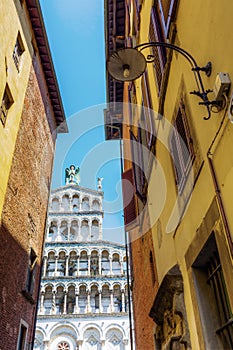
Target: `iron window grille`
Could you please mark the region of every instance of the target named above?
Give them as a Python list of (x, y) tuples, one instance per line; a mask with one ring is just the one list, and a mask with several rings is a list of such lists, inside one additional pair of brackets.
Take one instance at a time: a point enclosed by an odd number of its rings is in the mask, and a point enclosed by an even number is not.
[(206, 264), (206, 269), (208, 277), (207, 282), (213, 290), (218, 311), (219, 319), (219, 326), (216, 330), (216, 334), (219, 336), (224, 347), (224, 349), (233, 349), (233, 317), (232, 312), (230, 307), (229, 298), (227, 292), (224, 278), (221, 264), (218, 252), (216, 250), (214, 253)]

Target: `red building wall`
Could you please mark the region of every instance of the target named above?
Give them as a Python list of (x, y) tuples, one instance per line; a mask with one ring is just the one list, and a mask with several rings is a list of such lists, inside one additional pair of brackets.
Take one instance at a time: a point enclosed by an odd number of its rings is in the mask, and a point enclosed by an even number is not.
[(131, 243), (131, 261), (133, 262), (132, 269), (132, 279), (133, 277), (132, 290), (134, 317), (135, 341), (137, 350), (155, 350), (154, 339), (154, 333), (155, 323), (149, 315), (158, 286), (155, 265), (155, 260), (152, 254), (154, 252), (152, 239), (150, 230), (139, 238)]
[[(28, 324), (27, 343), (32, 344), (34, 328), (40, 275), (41, 257), (42, 252), (49, 191), (56, 130), (55, 121), (50, 103), (47, 94), (46, 86), (38, 57), (35, 56), (26, 92), (23, 111), (14, 154), (3, 211), (2, 220), (0, 228), (0, 344), (0, 350), (16, 349), (21, 319)], [(27, 280), (30, 251), (32, 247), (37, 256), (34, 286), (32, 297), (24, 292)]]

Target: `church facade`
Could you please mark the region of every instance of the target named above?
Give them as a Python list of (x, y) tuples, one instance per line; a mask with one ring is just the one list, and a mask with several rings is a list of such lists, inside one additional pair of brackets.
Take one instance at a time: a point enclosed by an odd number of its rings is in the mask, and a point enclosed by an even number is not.
[(66, 185), (51, 192), (47, 223), (40, 294), (34, 348), (36, 350), (112, 350), (130, 350), (129, 333), (127, 280), (126, 271), (126, 253), (124, 245), (103, 240), (102, 233), (103, 210), (102, 205), (103, 196), (102, 187), (102, 179), (98, 179), (97, 190), (80, 187), (78, 183), (79, 179), (78, 173), (79, 169), (72, 166), (66, 169)]

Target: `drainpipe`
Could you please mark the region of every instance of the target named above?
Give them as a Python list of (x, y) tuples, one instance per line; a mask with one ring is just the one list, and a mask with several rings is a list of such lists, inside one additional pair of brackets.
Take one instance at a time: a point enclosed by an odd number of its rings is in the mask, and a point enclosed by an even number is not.
[(231, 234), (228, 222), (225, 211), (222, 198), (220, 189), (217, 178), (215, 169), (213, 164), (211, 151), (209, 150), (207, 154), (207, 157), (213, 182), (215, 190), (217, 200), (219, 207), (220, 212), (222, 220), (226, 234), (228, 243), (229, 245), (231, 256), (233, 259), (233, 243), (232, 241)]
[[(223, 126), (225, 123), (224, 129), (229, 121), (226, 115), (227, 113), (227, 109), (229, 108), (226, 108), (221, 122), (218, 130), (216, 133), (207, 153), (207, 157), (210, 170), (215, 190), (217, 200), (222, 220), (226, 234), (227, 240), (229, 245), (231, 257), (233, 258), (233, 244), (231, 236), (231, 233), (226, 214), (221, 194), (221, 191), (219, 186), (215, 169), (213, 162), (213, 157), (214, 153), (212, 149), (217, 138), (219, 136)], [(221, 136), (224, 133), (222, 132)]]

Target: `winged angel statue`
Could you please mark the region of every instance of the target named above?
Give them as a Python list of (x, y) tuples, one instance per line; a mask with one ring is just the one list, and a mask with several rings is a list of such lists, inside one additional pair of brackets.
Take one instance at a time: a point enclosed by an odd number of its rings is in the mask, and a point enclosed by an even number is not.
[(70, 167), (65, 169), (65, 183), (68, 184), (75, 184), (79, 185), (80, 179), (80, 168), (78, 167), (73, 166), (75, 165), (70, 165)]

